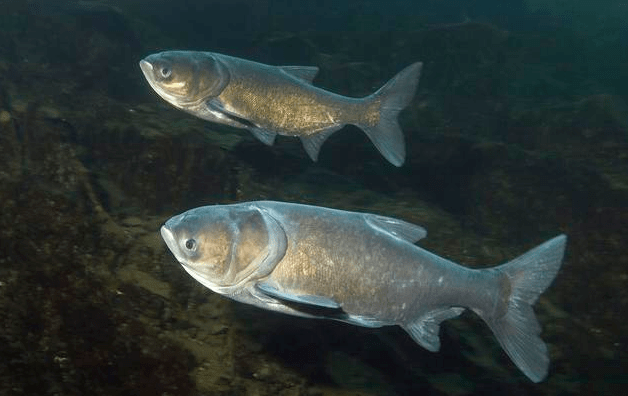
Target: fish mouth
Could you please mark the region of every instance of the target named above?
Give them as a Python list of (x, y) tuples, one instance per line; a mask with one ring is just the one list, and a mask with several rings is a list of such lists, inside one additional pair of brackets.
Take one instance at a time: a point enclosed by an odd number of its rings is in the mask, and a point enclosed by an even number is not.
[(181, 254), (177, 243), (173, 233), (168, 227), (167, 223), (161, 227), (160, 232), (163, 239), (175, 258), (184, 269), (187, 272), (195, 279), (200, 283), (214, 291), (220, 290), (220, 287), (215, 283), (209, 280), (201, 273), (188, 264)]
[(148, 77), (153, 70), (153, 65), (147, 61), (145, 60), (141, 60), (139, 63), (140, 67), (142, 71), (145, 75), (148, 79)]
[(143, 59), (138, 63), (147, 81), (152, 88), (157, 93), (165, 99), (169, 101), (169, 98), (163, 96), (165, 93), (161, 87), (157, 84), (155, 80), (153, 71), (154, 69), (153, 65), (149, 62)]
[(172, 253), (179, 262), (181, 262), (179, 251), (174, 235), (171, 230), (165, 225), (161, 227), (160, 231), (162, 238)]
[(207, 276), (196, 269), (191, 265), (187, 263), (180, 253), (179, 248), (173, 233), (166, 224), (161, 227), (160, 232), (163, 239), (170, 250), (176, 259), (186, 272), (193, 277), (193, 278), (204, 286), (217, 293), (222, 294), (227, 294), (232, 293), (232, 290), (240, 287), (240, 285), (226, 285), (228, 286), (221, 285), (207, 278)]
[(143, 59), (138, 63), (147, 81), (151, 87), (161, 98), (165, 100), (169, 103), (178, 108), (182, 108), (182, 105), (178, 103), (180, 100), (177, 96), (170, 93), (164, 89), (156, 79), (154, 75), (154, 68), (153, 64)]

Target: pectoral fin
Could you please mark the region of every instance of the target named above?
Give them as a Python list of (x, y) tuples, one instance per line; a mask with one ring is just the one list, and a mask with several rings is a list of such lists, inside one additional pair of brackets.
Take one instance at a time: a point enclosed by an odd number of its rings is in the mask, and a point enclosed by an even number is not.
[(314, 307), (315, 308), (340, 309), (341, 305), (332, 299), (327, 297), (321, 296), (302, 294), (292, 294), (288, 292), (280, 290), (273, 282), (260, 282), (256, 284), (257, 289), (268, 296), (281, 300)]
[(219, 99), (215, 98), (205, 102), (204, 115), (209, 115), (204, 117), (200, 115), (201, 118), (208, 120), (240, 128), (249, 128), (253, 126), (250, 122), (234, 113), (226, 110), (222, 102)]
[(220, 122), (233, 126), (247, 129), (258, 139), (265, 144), (270, 146), (274, 143), (277, 133), (263, 128), (261, 128), (235, 113), (227, 110), (222, 102), (219, 99), (215, 98), (206, 102), (207, 109), (213, 114), (216, 119), (220, 119)]

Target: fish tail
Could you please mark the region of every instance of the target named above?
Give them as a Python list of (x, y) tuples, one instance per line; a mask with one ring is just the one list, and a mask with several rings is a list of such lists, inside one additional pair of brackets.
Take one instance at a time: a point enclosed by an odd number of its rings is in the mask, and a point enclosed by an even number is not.
[(408, 106), (415, 93), (422, 66), (420, 61), (407, 67), (401, 71), (376, 92), (367, 98), (367, 103), (374, 103), (379, 102), (379, 119), (377, 124), (373, 125), (367, 122), (356, 125), (362, 129), (384, 157), (395, 166), (401, 166), (405, 160), (405, 146), (404, 137), (397, 119), (399, 112)]
[(473, 309), (486, 322), (507, 354), (519, 369), (534, 382), (538, 382), (544, 379), (548, 372), (549, 362), (547, 347), (540, 337), (541, 328), (537, 320), (532, 307), (539, 297), (553, 281), (562, 263), (567, 239), (565, 235), (560, 235), (536, 247), (507, 263), (489, 270), (497, 275), (499, 291), (494, 306), (489, 309)]

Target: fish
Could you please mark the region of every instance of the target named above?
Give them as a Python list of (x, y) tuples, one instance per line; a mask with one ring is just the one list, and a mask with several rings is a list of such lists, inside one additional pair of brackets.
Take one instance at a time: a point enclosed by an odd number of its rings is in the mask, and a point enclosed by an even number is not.
[(329, 136), (349, 123), (363, 130), (382, 155), (392, 164), (398, 167), (404, 164), (406, 153), (404, 136), (397, 119), (400, 112), (408, 106), (415, 94), (422, 66), (420, 61), (406, 67), (374, 93), (363, 98), (355, 98), (338, 95), (311, 84), (319, 69), (315, 66), (274, 66), (212, 52), (190, 51), (165, 51), (147, 56), (138, 63), (149, 84), (158, 95), (175, 107), (202, 119), (247, 130), (266, 145), (273, 145), (277, 135), (299, 137), (308, 155), (313, 161), (317, 161), (321, 146)]
[(541, 328), (531, 307), (555, 278), (562, 263), (566, 244), (566, 236), (561, 234), (502, 265), (485, 269), (474, 269), (462, 266), (419, 247), (415, 243), (428, 235), (424, 228), (395, 218), (294, 203), (270, 201), (254, 201), (234, 204), (203, 206), (172, 217), (161, 228), (161, 236), (176, 259), (193, 278), (212, 291), (237, 301), (273, 311), (309, 318), (326, 318), (370, 328), (399, 324), (419, 345), (434, 353), (440, 349), (439, 331), (441, 322), (456, 317), (468, 309), (479, 315), (490, 328), (505, 351), (519, 369), (532, 381), (539, 382), (546, 377), (549, 365), (547, 346), (540, 337)]

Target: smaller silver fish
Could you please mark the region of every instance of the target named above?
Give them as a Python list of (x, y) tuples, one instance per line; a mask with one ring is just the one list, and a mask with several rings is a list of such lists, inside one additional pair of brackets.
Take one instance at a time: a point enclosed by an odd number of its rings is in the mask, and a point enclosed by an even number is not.
[(405, 329), (418, 344), (431, 351), (438, 351), (440, 346), (439, 331), (441, 322), (459, 315), (466, 309), (472, 310), (487, 323), (506, 352), (523, 373), (536, 383), (547, 375), (549, 363), (547, 346), (539, 336), (541, 328), (531, 307), (556, 276), (564, 255), (566, 236), (561, 234), (505, 264), (488, 269), (470, 269), (429, 252), (413, 244), (427, 235), (423, 228), (397, 219), (371, 214), (343, 211), (314, 206), (267, 201), (208, 206), (193, 209), (169, 219), (161, 229), (161, 235), (175, 257), (192, 277), (213, 291), (238, 301), (271, 310), (304, 317), (333, 319), (367, 327), (398, 325)]
[(255, 136), (266, 145), (272, 145), (277, 134), (299, 137), (312, 160), (316, 161), (322, 144), (333, 133), (349, 123), (363, 130), (384, 157), (395, 166), (401, 166), (405, 160), (405, 146), (404, 137), (397, 121), (398, 113), (408, 105), (414, 95), (423, 63), (418, 62), (406, 67), (376, 92), (364, 98), (352, 98), (343, 96), (315, 87), (311, 83), (318, 71), (318, 67), (298, 66), (273, 66), (211, 52), (181, 51), (167, 51), (150, 55), (140, 62), (141, 70), (151, 86), (161, 97), (174, 106), (202, 119), (249, 130)]

